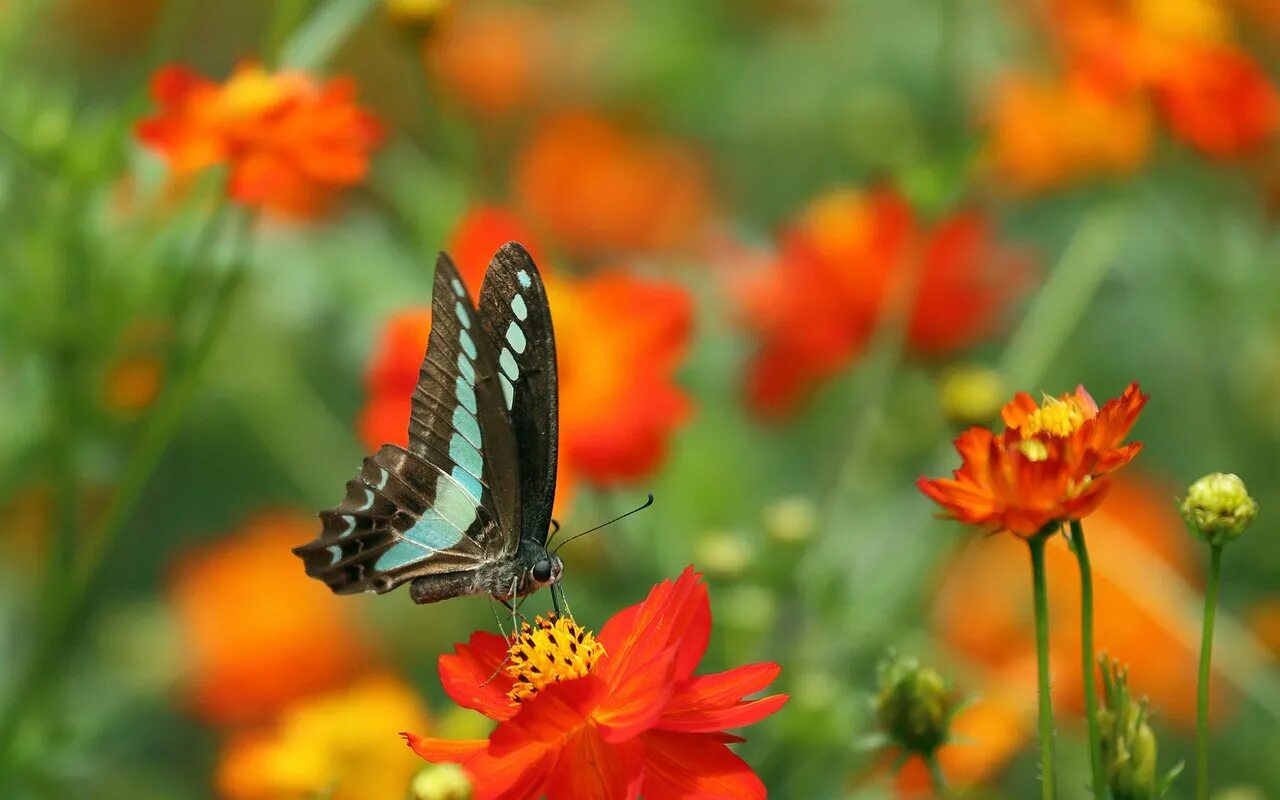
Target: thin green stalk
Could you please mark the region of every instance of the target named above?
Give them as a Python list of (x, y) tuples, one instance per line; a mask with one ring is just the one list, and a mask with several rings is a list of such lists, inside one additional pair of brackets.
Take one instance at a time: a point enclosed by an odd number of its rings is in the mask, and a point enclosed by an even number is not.
[(1032, 567), (1035, 619), (1039, 707), (1039, 735), (1041, 766), (1041, 800), (1054, 800), (1056, 793), (1056, 780), (1054, 746), (1054, 723), (1051, 692), (1047, 588), (1045, 569), (1045, 544), (1051, 534), (1042, 532), (1028, 539)]
[(172, 438), (185, 411), (195, 393), (204, 364), (225, 323), (244, 276), (251, 242), (251, 222), (246, 223), (242, 232), (241, 244), (212, 302), (206, 324), (148, 418), (147, 425), (122, 470), (114, 497), (94, 534), (87, 537), (80, 562), (67, 580), (66, 587), (41, 635), (32, 656), (18, 676), (0, 714), (0, 779), (11, 765), (12, 745), (29, 710), (68, 659), (65, 654), (91, 610), (106, 561), (123, 529), (123, 525)]
[(1079, 568), (1081, 585), (1081, 642), (1083, 675), (1089, 738), (1093, 796), (1098, 800), (1106, 800), (1107, 785), (1101, 750), (1101, 732), (1098, 717), (1098, 707), (1094, 634), (1094, 594), (1091, 567), (1081, 520), (1072, 520), (1070, 524), (1072, 542)]
[(1211, 561), (1209, 581), (1206, 588), (1199, 670), (1197, 704), (1196, 772), (1196, 800), (1209, 800), (1209, 780), (1208, 776), (1209, 760), (1208, 748), (1209, 732), (1209, 701), (1212, 649), (1222, 554), (1222, 544), (1211, 545)]
[(946, 780), (935, 750), (925, 756), (925, 760), (930, 776), (932, 785), (936, 796), (940, 798), (948, 798), (950, 795), (950, 790)]

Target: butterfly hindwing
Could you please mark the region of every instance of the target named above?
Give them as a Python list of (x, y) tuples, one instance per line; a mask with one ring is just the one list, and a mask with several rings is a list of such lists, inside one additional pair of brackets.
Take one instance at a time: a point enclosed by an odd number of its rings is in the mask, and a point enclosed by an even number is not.
[(502, 246), (491, 261), (479, 296), (480, 322), (491, 352), (496, 354), (497, 382), (503, 410), (509, 415), (515, 439), (515, 471), (519, 475), (520, 537), (545, 547), (555, 492), (558, 432), (558, 403), (555, 341), (547, 295), (537, 267), (526, 250), (514, 242)]

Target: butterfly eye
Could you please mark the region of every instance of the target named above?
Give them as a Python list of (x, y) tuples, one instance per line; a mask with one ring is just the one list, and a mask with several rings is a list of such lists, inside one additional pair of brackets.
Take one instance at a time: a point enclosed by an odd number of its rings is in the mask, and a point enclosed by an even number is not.
[(536, 563), (532, 569), (532, 575), (535, 581), (542, 583), (550, 581), (552, 573), (552, 566), (549, 560), (543, 560)]

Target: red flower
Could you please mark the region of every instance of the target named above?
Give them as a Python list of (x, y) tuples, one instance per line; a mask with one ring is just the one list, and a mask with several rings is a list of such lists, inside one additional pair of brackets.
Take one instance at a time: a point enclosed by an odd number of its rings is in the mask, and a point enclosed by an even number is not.
[(624, 609), (607, 622), (597, 638), (568, 619), (537, 620), (511, 646), (498, 635), (479, 631), (439, 662), (442, 687), (457, 704), (480, 712), (499, 723), (488, 739), (456, 741), (404, 734), (411, 748), (428, 761), (462, 764), (475, 784), (476, 800), (599, 798), (763, 798), (766, 791), (754, 772), (725, 745), (743, 740), (722, 731), (753, 724), (777, 711), (787, 700), (786, 694), (745, 701), (743, 697), (768, 687), (780, 670), (776, 664), (755, 664), (709, 675), (692, 674), (706, 648), (712, 622), (706, 587), (690, 566), (676, 581), (657, 584), (643, 603)]
[(759, 347), (748, 368), (747, 393), (754, 410), (773, 417), (790, 412), (814, 384), (834, 374), (862, 351), (907, 269), (920, 265), (908, 329), (908, 344), (918, 353), (941, 356), (969, 346), (991, 330), (1000, 311), (1025, 285), (1026, 263), (996, 245), (986, 219), (972, 211), (955, 214), (928, 231), (921, 231), (907, 201), (890, 189), (864, 193), (841, 189), (818, 198), (784, 236), (781, 251), (770, 267), (739, 284), (743, 322), (759, 339)]
[(160, 108), (158, 114), (137, 124), (138, 139), (162, 155), (177, 178), (186, 177), (221, 163), (229, 166), (228, 193), (240, 203), (295, 215), (311, 215), (324, 208), (336, 190), (359, 182), (367, 172), (369, 152), (382, 138), (381, 126), (355, 103), (355, 86), (350, 80), (334, 80), (320, 87), (307, 75), (290, 72), (272, 74), (253, 64), (241, 64), (225, 84), (216, 84), (181, 66), (164, 67), (152, 79), (152, 93)]
[(1280, 95), (1260, 66), (1247, 54), (1233, 47), (1205, 47), (1186, 55), (1184, 67), (1165, 76), (1155, 84), (1155, 92), (1158, 104), (1174, 135), (1213, 156), (1227, 157), (1247, 152), (1266, 142), (1280, 126)]
[(920, 479), (917, 486), (953, 519), (994, 531), (1008, 531), (1021, 536), (1032, 536), (1051, 524), (1086, 516), (1096, 509), (1111, 485), (1105, 476), (1130, 462), (1142, 448), (1140, 443), (1122, 444), (1148, 399), (1134, 382), (1118, 397), (1099, 409), (1083, 387), (1059, 398), (1047, 398), (1040, 406), (1026, 393), (1019, 393), (1001, 412), (1008, 427), (1001, 435), (977, 426), (966, 431), (954, 442), (963, 462), (952, 478)]
[[(558, 496), (562, 501), (579, 476), (602, 486), (636, 480), (654, 471), (664, 458), (672, 432), (689, 416), (690, 401), (674, 380), (692, 335), (693, 307), (687, 291), (671, 281), (642, 279), (615, 268), (583, 278), (564, 277), (541, 263), (546, 284), (557, 339), (561, 445)], [(426, 309), (405, 311), (390, 319), (366, 377), (369, 398), (360, 416), (360, 434), (367, 447), (376, 448), (383, 442), (406, 443), (410, 400), (428, 339), (430, 315)], [(491, 254), (506, 240), (527, 241), (522, 224), (506, 210), (479, 206), (462, 221), (451, 247), (466, 283), (477, 292)]]
[(517, 161), (513, 189), (529, 219), (566, 249), (579, 254), (608, 255), (633, 251), (650, 252), (674, 249), (691, 243), (711, 214), (711, 198), (703, 164), (698, 154), (679, 142), (646, 136), (589, 113), (567, 113), (549, 117), (534, 133)]

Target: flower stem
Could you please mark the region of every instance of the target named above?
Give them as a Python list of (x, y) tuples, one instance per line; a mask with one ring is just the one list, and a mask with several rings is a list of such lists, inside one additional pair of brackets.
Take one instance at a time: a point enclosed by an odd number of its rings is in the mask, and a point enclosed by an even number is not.
[(1054, 724), (1051, 694), (1047, 589), (1045, 570), (1045, 545), (1050, 533), (1042, 532), (1027, 540), (1030, 552), (1033, 577), (1039, 704), (1039, 733), (1041, 761), (1042, 800), (1054, 800), (1056, 792), (1054, 745)]
[(935, 750), (927, 754), (924, 758), (929, 771), (932, 785), (936, 796), (940, 798), (946, 798), (950, 796), (950, 791), (938, 758)]
[(1222, 553), (1222, 544), (1211, 545), (1211, 563), (1209, 580), (1206, 588), (1199, 670), (1197, 704), (1196, 781), (1196, 800), (1206, 800), (1209, 796), (1208, 762), (1209, 714), (1209, 700), (1212, 648)]
[(203, 365), (218, 338), (243, 279), (249, 256), (252, 222), (246, 220), (236, 254), (212, 302), (205, 324), (172, 382), (149, 416), (147, 425), (124, 466), (116, 490), (97, 530), (87, 537), (80, 562), (67, 578), (66, 590), (52, 611), (29, 661), (17, 675), (0, 711), (0, 779), (10, 764), (12, 744), (27, 714), (62, 665), (70, 661), (65, 654), (93, 606), (104, 563), (123, 529), (123, 525), (172, 438), (198, 386)]
[(1070, 524), (1072, 542), (1079, 567), (1081, 586), (1081, 640), (1083, 676), (1090, 751), (1093, 796), (1098, 800), (1106, 800), (1106, 789), (1107, 783), (1102, 761), (1101, 746), (1101, 734), (1098, 717), (1094, 632), (1094, 606), (1092, 572), (1081, 520), (1072, 520)]

